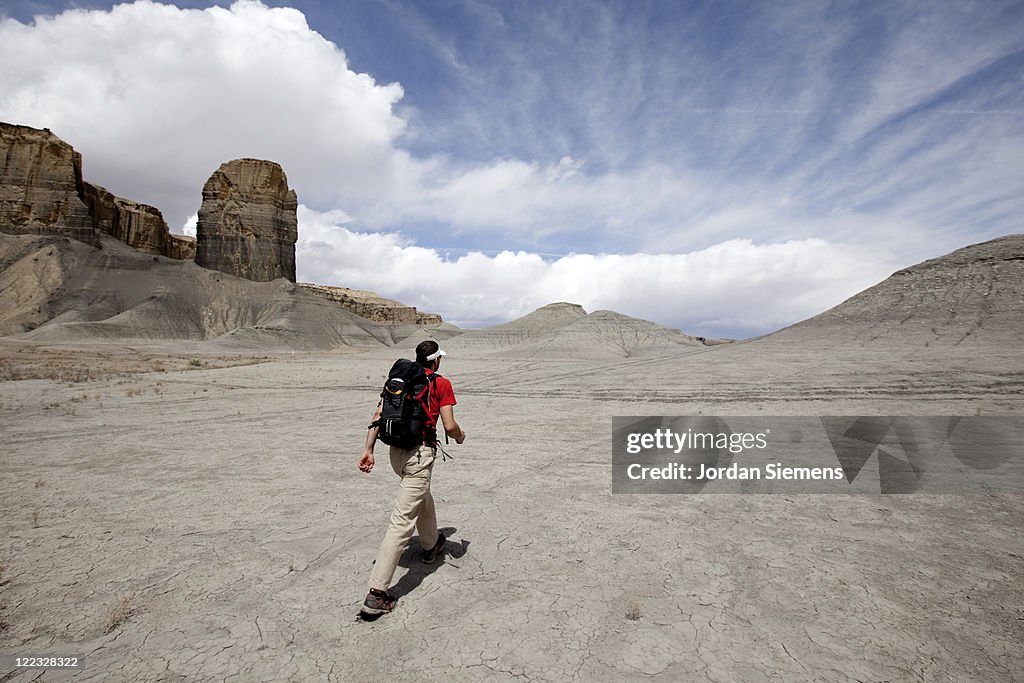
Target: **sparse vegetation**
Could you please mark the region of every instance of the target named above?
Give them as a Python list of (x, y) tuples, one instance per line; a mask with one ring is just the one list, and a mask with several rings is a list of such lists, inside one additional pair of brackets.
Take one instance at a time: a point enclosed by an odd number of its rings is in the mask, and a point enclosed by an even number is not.
[(40, 478), (35, 481), (34, 486), (36, 488), (40, 488), (44, 486), (45, 485), (45, 481), (41, 478)]
[(261, 363), (273, 360), (270, 356), (248, 356), (244, 355), (212, 356), (202, 359), (174, 355), (116, 351), (93, 351), (47, 348), (40, 346), (11, 345), (0, 342), (0, 381), (13, 381), (47, 379), (70, 384), (113, 378), (125, 378), (142, 373), (161, 372), (201, 368), (218, 368)]
[(90, 368), (72, 368), (49, 364), (38, 366), (21, 366), (13, 364), (4, 364), (0, 369), (0, 381), (7, 380), (13, 381), (37, 379), (47, 379), (56, 380), (63, 383), (78, 383), (96, 379), (101, 376), (97, 370)]
[(32, 528), (39, 528), (40, 524), (39, 525), (40, 515), (40, 510), (41, 509), (37, 508), (33, 510), (32, 517)]
[(639, 603), (635, 600), (630, 602), (626, 610), (625, 615), (626, 619), (632, 621), (638, 621), (641, 616), (641, 611)]
[(118, 596), (114, 603), (108, 609), (105, 619), (105, 633), (110, 633), (121, 625), (128, 619), (132, 612), (134, 607), (134, 595)]

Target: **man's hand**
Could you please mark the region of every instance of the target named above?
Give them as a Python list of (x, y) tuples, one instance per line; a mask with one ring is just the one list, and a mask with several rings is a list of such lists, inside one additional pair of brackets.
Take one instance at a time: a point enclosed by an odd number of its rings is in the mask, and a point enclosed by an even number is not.
[(365, 473), (370, 473), (375, 463), (375, 459), (372, 451), (366, 450), (363, 454), (358, 463), (358, 468)]
[[(358, 463), (358, 468), (363, 472), (368, 473), (372, 470), (375, 461), (373, 453), (373, 448), (378, 436), (379, 427), (373, 426), (368, 428), (367, 436), (363, 453)], [(382, 410), (383, 399), (378, 404), (373, 416), (371, 419), (371, 424), (375, 422), (380, 418)]]
[(449, 405), (440, 407), (440, 418), (447, 436), (453, 438), (457, 444), (462, 444), (465, 439), (465, 433), (458, 424), (454, 417), (453, 407)]

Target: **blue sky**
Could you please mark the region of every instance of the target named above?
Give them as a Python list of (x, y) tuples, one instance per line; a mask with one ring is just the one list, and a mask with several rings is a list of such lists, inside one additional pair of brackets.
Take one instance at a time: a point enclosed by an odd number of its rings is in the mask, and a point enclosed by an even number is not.
[(471, 327), (503, 322), (551, 301), (567, 300), (647, 318), (696, 334), (742, 337), (768, 332), (824, 310), (902, 267), (995, 236), (1020, 231), (1024, 187), (1024, 2), (413, 2), (368, 0), (336, 3), (138, 3), (114, 8), (111, 3), (3, 2), (0, 13), (0, 119), (52, 129), (85, 155), (85, 176), (120, 195), (159, 206), (174, 231), (187, 231), (204, 181), (220, 162), (245, 155), (280, 161), (301, 203), (298, 266), (300, 279), (379, 291)]

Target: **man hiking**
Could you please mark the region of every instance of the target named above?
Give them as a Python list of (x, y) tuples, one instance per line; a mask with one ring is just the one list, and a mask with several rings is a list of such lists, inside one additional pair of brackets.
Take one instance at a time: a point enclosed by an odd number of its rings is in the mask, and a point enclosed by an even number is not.
[[(437, 373), (444, 353), (435, 341), (427, 340), (416, 346), (416, 362), (399, 360), (392, 369), (369, 428), (364, 450), (358, 464), (360, 470), (368, 474), (374, 466), (374, 446), (378, 439), (393, 443), (405, 443), (411, 447), (390, 446), (390, 464), (402, 481), (388, 529), (381, 544), (369, 581), (369, 591), (362, 608), (362, 613), (378, 615), (393, 611), (398, 599), (387, 592), (401, 555), (416, 528), (423, 551), (422, 561), (427, 564), (433, 563), (445, 544), (445, 536), (438, 531), (434, 503), (430, 490), (430, 481), (437, 450), (436, 424), (439, 417), (446, 434), (461, 445), (467, 436), (455, 420), (453, 408), (456, 402), (451, 382)], [(390, 418), (387, 409), (407, 401), (410, 407)], [(415, 433), (410, 438), (408, 425), (411, 421)]]

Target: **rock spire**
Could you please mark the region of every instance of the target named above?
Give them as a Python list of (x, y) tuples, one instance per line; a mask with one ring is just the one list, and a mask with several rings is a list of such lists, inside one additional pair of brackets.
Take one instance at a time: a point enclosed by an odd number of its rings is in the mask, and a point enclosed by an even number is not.
[(297, 200), (295, 192), (288, 188), (286, 175), (279, 164), (263, 160), (245, 158), (226, 162), (208, 179), (203, 190), (203, 201), (198, 215), (196, 263), (201, 266), (255, 281), (268, 281), (282, 277), (295, 283), (295, 245), (297, 238)]

